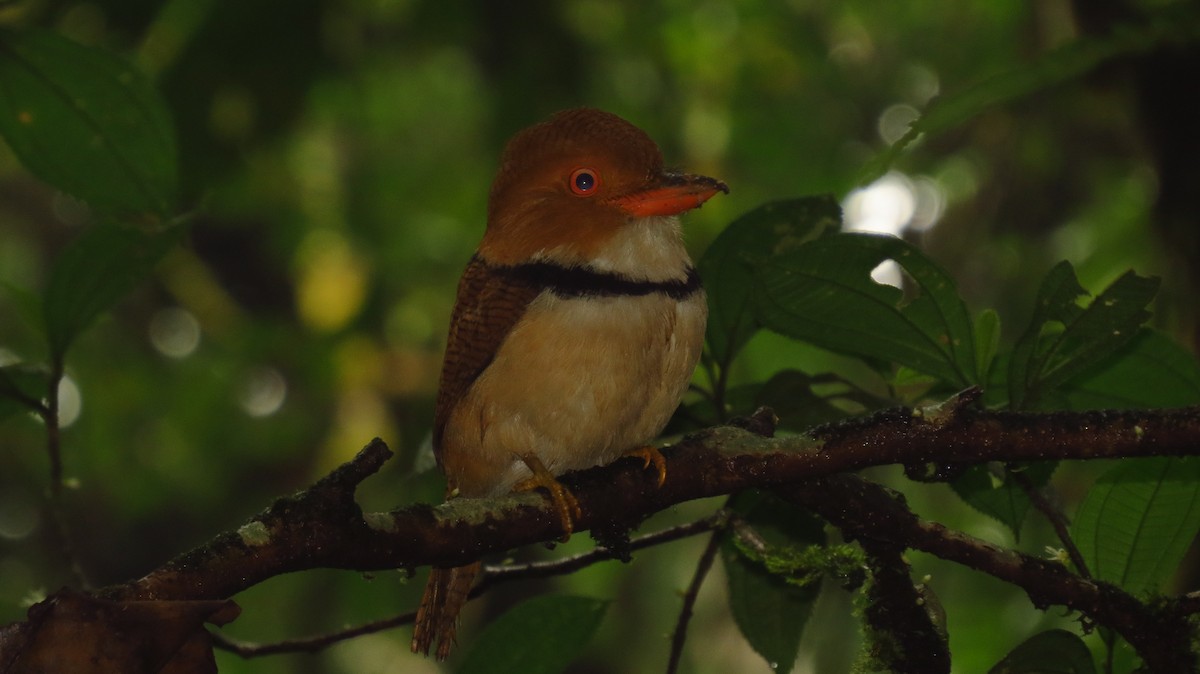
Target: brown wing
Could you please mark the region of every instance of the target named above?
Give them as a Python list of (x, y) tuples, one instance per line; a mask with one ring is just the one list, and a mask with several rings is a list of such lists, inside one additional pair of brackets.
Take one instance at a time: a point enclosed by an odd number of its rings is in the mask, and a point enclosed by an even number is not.
[(504, 340), (524, 313), (528, 305), (541, 291), (541, 286), (502, 273), (503, 268), (493, 267), (476, 255), (471, 261), (462, 275), (452, 316), (436, 404), (432, 446), (441, 464), (441, 440), (451, 411), (493, 359)]

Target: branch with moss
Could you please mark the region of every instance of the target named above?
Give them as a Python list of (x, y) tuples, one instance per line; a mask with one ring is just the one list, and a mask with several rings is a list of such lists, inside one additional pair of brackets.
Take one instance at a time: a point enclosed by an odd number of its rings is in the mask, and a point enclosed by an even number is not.
[[(404, 613), (314, 636), (297, 638), (263, 644), (235, 640), (220, 634), (214, 635), (214, 646), (246, 658), (257, 657), (290, 652), (316, 652), (339, 642), (409, 624), (415, 620), (416, 611)], [(551, 560), (494, 565), (484, 564), (480, 580), (472, 589), (469, 596), (473, 599), (484, 594), (493, 587), (510, 582), (571, 574), (597, 563), (622, 558), (617, 552), (602, 545), (589, 551)], [(724, 528), (727, 517), (723, 511), (714, 515), (632, 538), (623, 552), (632, 552)]]
[(1154, 672), (1195, 672), (1196, 659), (1190, 648), (1192, 630), (1186, 609), (1187, 598), (1147, 603), (1111, 584), (1078, 576), (1061, 563), (1003, 548), (917, 517), (893, 491), (855, 476), (839, 474), (776, 490), (784, 497), (817, 513), (849, 536), (862, 542), (867, 549), (881, 544), (919, 550), (1001, 579), (1024, 590), (1037, 609), (1057, 605), (1083, 613), (1095, 623), (1111, 628), (1127, 640)]
[[(980, 462), (1200, 455), (1200, 408), (1044, 414), (983, 411), (961, 404), (933, 410), (892, 409), (847, 422), (820, 427), (800, 436), (770, 438), (733, 426), (716, 427), (691, 435), (663, 452), (668, 461), (667, 479), (661, 488), (635, 458), (564, 476), (563, 481), (580, 500), (582, 514), (575, 529), (634, 527), (649, 515), (681, 502), (754, 488), (782, 485), (888, 464), (970, 465)], [(362, 571), (464, 563), (490, 553), (562, 537), (560, 523), (540, 493), (515, 494), (495, 499), (456, 499), (440, 506), (418, 505), (381, 513), (362, 513), (353, 497), (358, 483), (378, 470), (392, 453), (377, 439), (352, 460), (305, 491), (280, 499), (237, 531), (224, 533), (135, 581), (103, 590), (103, 597), (127, 599), (223, 599), (281, 573), (324, 567)]]
[[(1025, 589), (1037, 607), (1059, 604), (1078, 609), (1122, 634), (1152, 663), (1151, 645), (1158, 644), (1162, 662), (1178, 662), (1187, 639), (1178, 637), (1187, 611), (1168, 606), (1153, 609), (1111, 586), (1078, 577), (1061, 565), (986, 544), (913, 515), (878, 485), (837, 474), (885, 464), (963, 466), (981, 462), (1159, 456), (1200, 454), (1200, 409), (1040, 414), (984, 411), (971, 407), (972, 392), (934, 409), (897, 408), (852, 421), (816, 428), (802, 435), (773, 438), (735, 426), (715, 427), (689, 436), (663, 453), (668, 459), (667, 481), (661, 486), (634, 458), (562, 477), (579, 500), (582, 512), (575, 529), (630, 530), (651, 514), (683, 501), (770, 486), (804, 503), (852, 537), (887, 543), (875, 551), (880, 563), (906, 548), (920, 549), (999, 577)], [(439, 506), (419, 505), (381, 513), (363, 513), (355, 501), (356, 486), (379, 469), (392, 454), (382, 441), (374, 440), (352, 460), (304, 491), (280, 499), (246, 524), (168, 562), (138, 580), (96, 591), (95, 599), (114, 602), (222, 600), (279, 574), (315, 568), (335, 568), (362, 571), (456, 564), (562, 535), (558, 519), (538, 492), (485, 500), (457, 499)], [(855, 499), (808, 502), (802, 495), (830, 487), (861, 492)], [(762, 414), (750, 423), (770, 426), (770, 414)]]

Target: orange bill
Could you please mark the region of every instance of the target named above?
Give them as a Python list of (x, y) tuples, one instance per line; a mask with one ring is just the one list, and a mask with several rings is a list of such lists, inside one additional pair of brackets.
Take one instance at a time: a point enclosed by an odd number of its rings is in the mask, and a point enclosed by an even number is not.
[(707, 176), (683, 174), (663, 174), (657, 184), (647, 189), (619, 197), (614, 201), (620, 208), (633, 217), (667, 216), (682, 213), (697, 207), (719, 192), (728, 193), (729, 189), (723, 182)]

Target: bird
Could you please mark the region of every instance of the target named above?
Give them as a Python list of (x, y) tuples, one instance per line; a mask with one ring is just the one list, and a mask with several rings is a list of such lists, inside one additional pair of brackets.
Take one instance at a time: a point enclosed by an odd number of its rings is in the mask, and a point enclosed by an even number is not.
[[(565, 472), (603, 465), (630, 453), (654, 462), (661, 487), (666, 468), (662, 455), (648, 444), (658, 436), (681, 401), (701, 353), (707, 315), (706, 295), (683, 241), (679, 216), (729, 188), (712, 177), (668, 171), (658, 145), (641, 129), (617, 115), (590, 107), (563, 110), (515, 135), (506, 145), (489, 194), (485, 232), (458, 285), (435, 406), (432, 440), (435, 456), (447, 482), (446, 497), (495, 497), (517, 490), (546, 487), (569, 535), (578, 504), (555, 478)], [(481, 563), (432, 569), (417, 611), (411, 649), (427, 656), (436, 640), (436, 658), (444, 661), (455, 642), (458, 617)]]

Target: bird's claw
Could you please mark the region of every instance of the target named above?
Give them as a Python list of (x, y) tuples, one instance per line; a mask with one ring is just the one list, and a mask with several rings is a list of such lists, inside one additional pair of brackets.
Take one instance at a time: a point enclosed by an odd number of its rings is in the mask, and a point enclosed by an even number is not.
[(532, 476), (514, 485), (514, 491), (530, 491), (540, 488), (546, 489), (549, 495), (555, 511), (558, 516), (563, 529), (562, 542), (568, 541), (574, 529), (574, 520), (582, 518), (582, 511), (577, 499), (544, 465), (536, 455), (529, 454), (519, 456), (532, 473)]
[(657, 474), (657, 485), (660, 489), (665, 482), (667, 472), (666, 467), (666, 459), (658, 448), (651, 446), (645, 446), (631, 450), (625, 454), (628, 456), (643, 459), (643, 469), (649, 468), (652, 462)]

